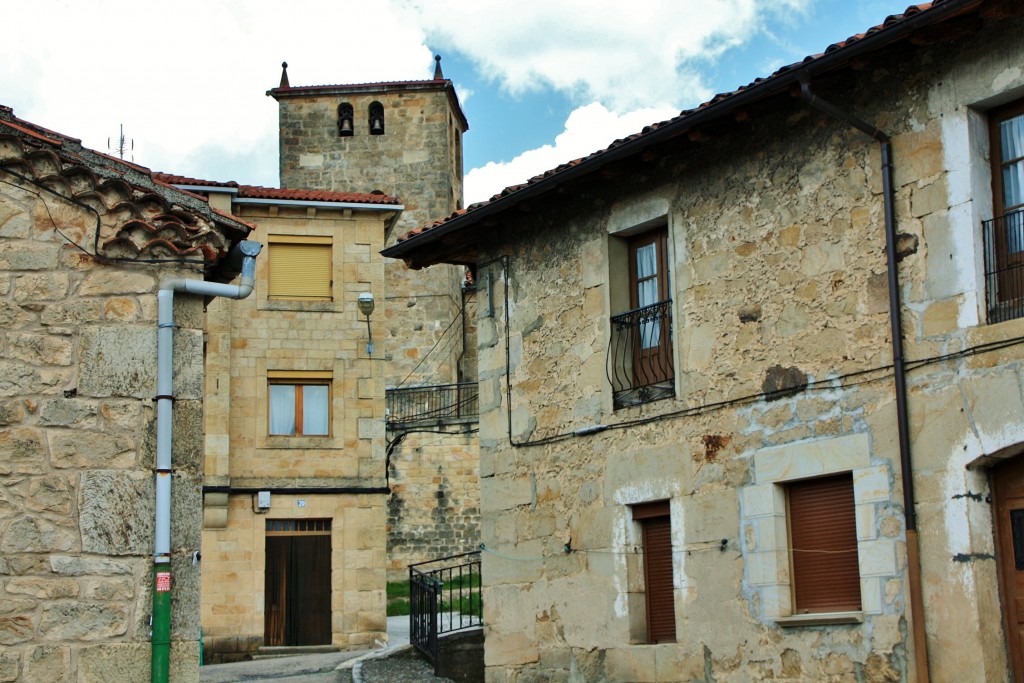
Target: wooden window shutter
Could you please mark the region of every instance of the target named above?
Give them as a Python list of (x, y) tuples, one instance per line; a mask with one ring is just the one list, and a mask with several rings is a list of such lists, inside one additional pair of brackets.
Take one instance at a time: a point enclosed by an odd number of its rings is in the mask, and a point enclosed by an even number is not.
[(799, 614), (825, 612), (856, 611), (861, 610), (861, 599), (852, 473), (795, 482), (788, 485), (789, 517), (795, 612)]
[(300, 242), (269, 242), (269, 285), (268, 296), (272, 299), (332, 300), (332, 246), (329, 238), (309, 238)]
[(667, 642), (676, 642), (673, 579), (673, 563), (669, 501), (661, 501), (633, 507), (633, 518), (641, 522), (644, 559), (645, 594), (647, 611), (648, 641), (652, 643)]

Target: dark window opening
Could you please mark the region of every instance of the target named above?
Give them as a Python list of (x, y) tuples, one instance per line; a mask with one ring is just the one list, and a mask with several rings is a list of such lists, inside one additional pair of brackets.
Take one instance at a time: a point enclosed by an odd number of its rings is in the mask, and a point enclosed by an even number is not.
[(385, 131), (384, 118), (384, 110), (383, 105), (379, 102), (372, 102), (369, 107), (369, 130), (371, 135), (383, 135)]
[(341, 103), (338, 108), (338, 129), (340, 138), (354, 135), (354, 110), (351, 104), (347, 103)]

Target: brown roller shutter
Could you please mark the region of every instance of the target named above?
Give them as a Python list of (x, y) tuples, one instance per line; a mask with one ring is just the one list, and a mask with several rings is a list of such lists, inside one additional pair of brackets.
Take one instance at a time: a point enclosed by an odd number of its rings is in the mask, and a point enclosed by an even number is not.
[(308, 238), (302, 242), (271, 242), (269, 246), (269, 299), (332, 300), (332, 263), (331, 259), (332, 245), (317, 238)]
[(645, 591), (648, 633), (648, 642), (676, 642), (673, 581), (671, 525), (668, 500), (633, 506), (633, 518), (641, 522), (644, 560)]
[(788, 485), (789, 520), (795, 608), (797, 614), (826, 612), (857, 611), (861, 610), (861, 600), (852, 474), (844, 474), (792, 483)]

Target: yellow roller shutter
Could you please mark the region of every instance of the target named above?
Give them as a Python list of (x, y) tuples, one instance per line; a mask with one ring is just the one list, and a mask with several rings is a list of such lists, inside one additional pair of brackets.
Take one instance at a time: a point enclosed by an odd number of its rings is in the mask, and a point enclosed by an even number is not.
[(332, 300), (332, 265), (331, 256), (332, 246), (328, 237), (323, 241), (307, 238), (302, 241), (269, 241), (269, 299)]

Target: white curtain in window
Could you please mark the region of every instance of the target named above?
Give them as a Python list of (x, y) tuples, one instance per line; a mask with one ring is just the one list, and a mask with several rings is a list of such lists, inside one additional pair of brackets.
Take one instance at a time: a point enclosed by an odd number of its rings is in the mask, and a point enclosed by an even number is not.
[[(637, 294), (638, 308), (653, 305), (659, 301), (657, 263), (657, 246), (654, 242), (636, 248)], [(660, 336), (660, 325), (657, 320), (642, 320), (640, 324), (641, 348), (647, 349), (658, 346)]]
[(327, 385), (304, 385), (303, 390), (303, 435), (327, 435), (329, 419), (329, 393)]
[(1000, 123), (1001, 161), (1006, 164), (1012, 160), (1019, 160), (1003, 167), (1003, 190), (1004, 208), (1008, 209), (1024, 204), (1024, 160), (1020, 160), (1024, 155), (1024, 114), (1007, 120)]
[(274, 435), (295, 435), (295, 385), (275, 384), (269, 386), (270, 404), (270, 427), (269, 434)]

